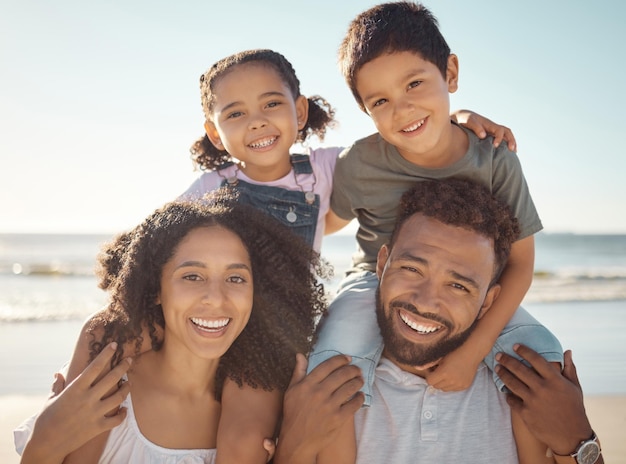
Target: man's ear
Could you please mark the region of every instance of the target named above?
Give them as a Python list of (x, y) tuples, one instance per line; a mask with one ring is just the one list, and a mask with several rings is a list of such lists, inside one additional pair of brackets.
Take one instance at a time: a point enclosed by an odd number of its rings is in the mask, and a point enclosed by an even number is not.
[(389, 250), (388, 245), (384, 244), (379, 250), (377, 258), (376, 273), (379, 280), (381, 280), (384, 270), (386, 264), (389, 257)]
[(222, 142), (218, 132), (214, 124), (210, 121), (206, 121), (204, 125), (205, 131), (210, 141), (215, 147), (216, 149), (221, 150), (226, 150)]
[(305, 96), (301, 95), (295, 100), (295, 104), (297, 119), (297, 126), (299, 131), (303, 129), (307, 122), (308, 118), (309, 102)]
[(489, 310), (493, 303), (499, 295), (501, 288), (500, 284), (493, 284), (488, 290), (486, 294), (478, 316), (479, 319), (483, 317), (485, 313)]
[(454, 54), (450, 54), (448, 58), (446, 74), (446, 80), (448, 87), (448, 93), (454, 93), (458, 88), (458, 82), (459, 68), (458, 57)]

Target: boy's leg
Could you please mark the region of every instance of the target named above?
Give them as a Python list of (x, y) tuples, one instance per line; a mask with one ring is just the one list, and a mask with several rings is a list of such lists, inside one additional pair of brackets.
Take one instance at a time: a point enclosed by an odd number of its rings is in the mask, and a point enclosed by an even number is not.
[(374, 378), (374, 372), (382, 353), (383, 345), (376, 317), (375, 306), (375, 295), (379, 280), (374, 272), (365, 271), (351, 274), (342, 281), (335, 297), (329, 306), (327, 314), (320, 322), (317, 331), (317, 340), (313, 350), (309, 357), (308, 373), (322, 362), (338, 354), (351, 355), (352, 363), (361, 369), (364, 380), (363, 392), (365, 396), (364, 406), (369, 406), (371, 402), (371, 390)]
[(518, 343), (528, 346), (550, 362), (559, 363), (562, 369), (563, 363), (563, 350), (559, 341), (551, 332), (532, 316), (531, 316), (524, 308), (519, 307), (509, 322), (504, 328), (490, 352), (485, 359), (485, 362), (492, 372), (494, 380), (499, 390), (504, 392), (508, 391), (500, 378), (496, 374), (494, 369), (496, 364), (495, 355), (499, 352), (504, 352), (518, 359), (524, 361), (513, 351), (513, 346)]

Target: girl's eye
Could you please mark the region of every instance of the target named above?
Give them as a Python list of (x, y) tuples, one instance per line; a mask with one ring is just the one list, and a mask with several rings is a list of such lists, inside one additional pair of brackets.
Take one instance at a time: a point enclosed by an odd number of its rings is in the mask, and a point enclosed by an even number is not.
[(201, 276), (197, 274), (187, 274), (183, 276), (184, 281), (185, 280), (192, 281), (198, 281), (202, 280)]
[(232, 276), (228, 277), (227, 281), (233, 283), (245, 283), (246, 281), (247, 280), (240, 276), (235, 275), (237, 276)]
[(409, 89), (417, 87), (423, 82), (421, 81), (417, 80), (419, 81), (414, 81), (409, 84), (408, 87)]
[(231, 119), (235, 118), (240, 117), (243, 113), (239, 111), (237, 111), (228, 114), (227, 119)]

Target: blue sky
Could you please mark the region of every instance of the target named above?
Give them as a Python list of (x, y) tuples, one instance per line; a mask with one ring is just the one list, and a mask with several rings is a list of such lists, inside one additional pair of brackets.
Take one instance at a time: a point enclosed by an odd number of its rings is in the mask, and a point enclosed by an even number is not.
[[(369, 118), (359, 111), (336, 67), (336, 50), (351, 18), (377, 1), (224, 1), (183, 1), (110, 0), (105, 2), (22, 0), (0, 0), (0, 222), (0, 232), (115, 232), (135, 225), (154, 209), (184, 191), (199, 173), (193, 171), (187, 148), (202, 132), (203, 121), (198, 90), (198, 76), (218, 58), (248, 48), (273, 48), (288, 57), (298, 73), (304, 94), (321, 94), (336, 107), (340, 126), (326, 138), (325, 145), (345, 145), (375, 130)], [(514, 129), (526, 177), (547, 232), (626, 233), (626, 167), (622, 110), (626, 108), (624, 59), (626, 4), (618, 1), (585, 2), (578, 0), (529, 0), (525, 2), (431, 0), (424, 3), (434, 12), (453, 52), (460, 57), (460, 88), (451, 98), (452, 108), (470, 108)]]

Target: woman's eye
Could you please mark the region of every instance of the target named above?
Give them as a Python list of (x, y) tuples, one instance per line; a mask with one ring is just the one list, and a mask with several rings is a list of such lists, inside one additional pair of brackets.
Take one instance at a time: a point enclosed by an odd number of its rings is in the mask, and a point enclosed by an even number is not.
[(232, 283), (245, 283), (246, 281), (247, 280), (240, 276), (230, 276), (227, 280)]

